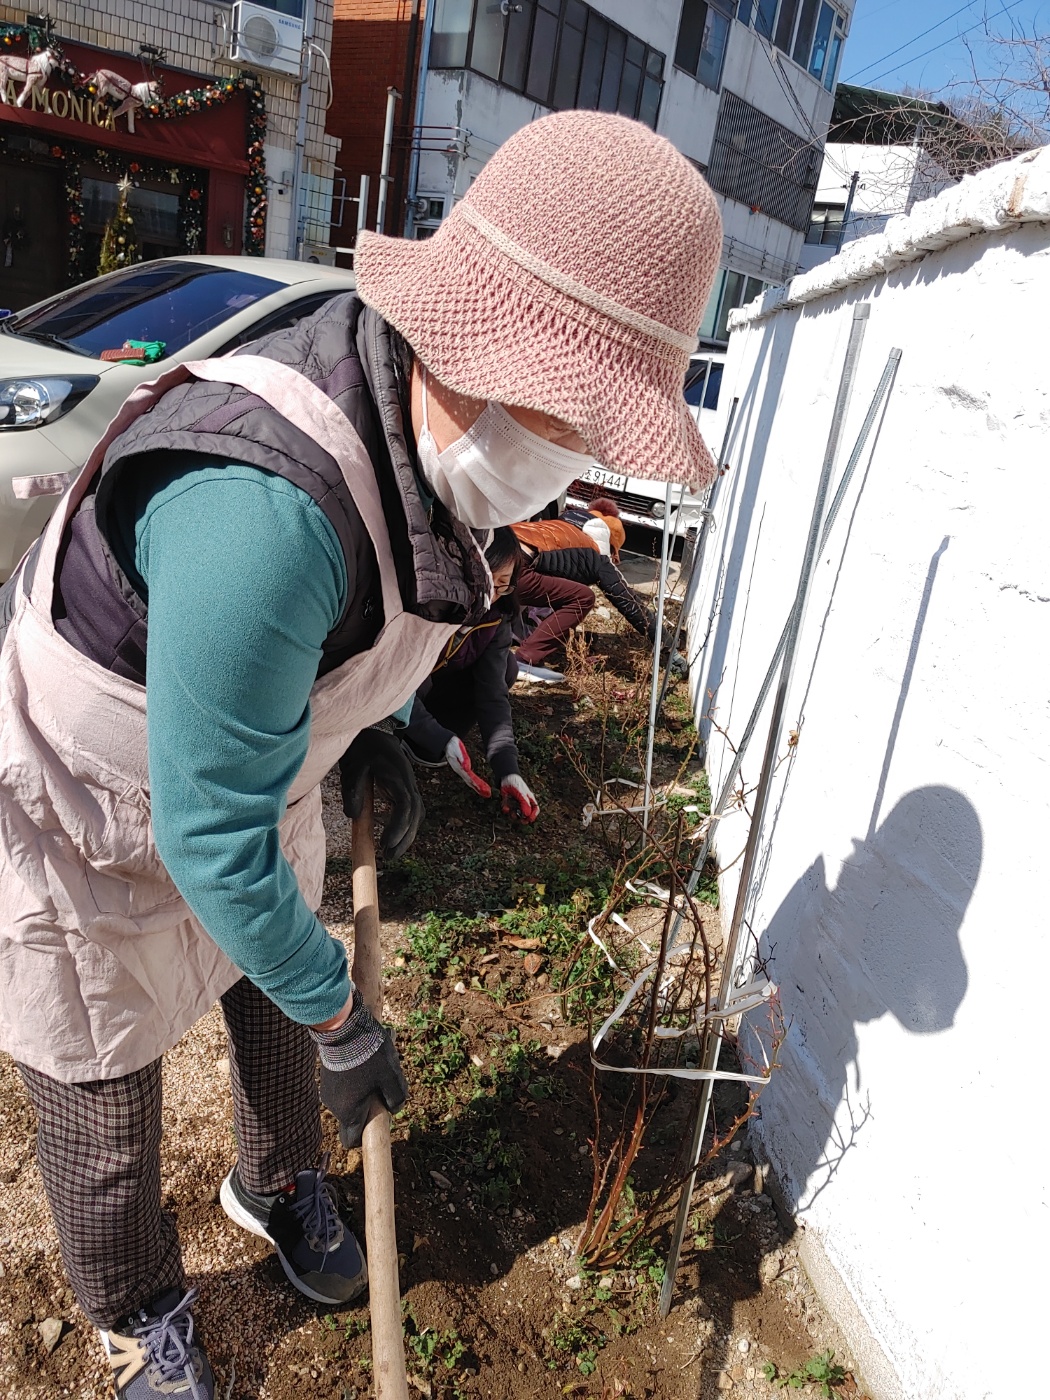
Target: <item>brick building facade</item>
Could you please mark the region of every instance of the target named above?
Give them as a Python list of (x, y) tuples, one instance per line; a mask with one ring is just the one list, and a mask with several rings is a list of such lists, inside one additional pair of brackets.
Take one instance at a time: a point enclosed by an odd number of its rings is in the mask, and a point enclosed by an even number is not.
[(347, 201), (336, 199), (333, 215), (332, 243), (351, 246), (357, 222), (356, 198), (363, 173), (370, 177), (368, 227), (375, 227), (388, 88), (394, 87), (401, 95), (396, 107), (390, 183), (384, 232), (401, 233), (414, 113), (415, 88), (426, 5), (423, 0), (335, 0), (332, 39), (332, 65), (335, 99), (328, 118), (328, 131), (341, 142), (337, 196), (344, 187)]
[[(263, 252), (270, 256), (310, 255), (315, 244), (325, 248), (338, 143), (324, 132), (333, 0), (306, 0), (303, 57), (309, 80), (256, 66), (252, 77), (243, 65), (230, 62), (233, 7), (218, 0), (51, 0), (47, 19), (0, 2), (0, 233), (0, 306), (15, 308), (96, 273), (101, 232), (116, 205), (119, 180), (131, 181), (130, 203), (143, 256), (182, 252)], [(89, 80), (101, 69), (129, 83), (159, 82), (157, 100), (126, 114)], [(52, 43), (56, 63), (30, 94), (25, 91), (25, 59)], [(292, 211), (300, 122), (304, 119), (297, 220)], [(275, 3), (259, 0), (265, 13), (276, 11)]]

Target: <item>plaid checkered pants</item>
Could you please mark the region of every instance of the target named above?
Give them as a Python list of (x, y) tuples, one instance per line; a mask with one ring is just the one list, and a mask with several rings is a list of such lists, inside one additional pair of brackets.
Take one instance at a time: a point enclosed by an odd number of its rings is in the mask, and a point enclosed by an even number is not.
[[(108, 1328), (167, 1289), (186, 1287), (174, 1218), (160, 1208), (161, 1066), (160, 1059), (119, 1079), (66, 1084), (24, 1065), (18, 1065), (38, 1117), (37, 1156), (71, 1286), (84, 1313), (96, 1326)], [(316, 1076), (316, 1047), (305, 1028), (292, 1022), (261, 992), (244, 977), (220, 999), (228, 1033), (239, 1178), (249, 1190), (270, 1195), (287, 1185), (298, 1171), (317, 1164), (322, 1137)]]

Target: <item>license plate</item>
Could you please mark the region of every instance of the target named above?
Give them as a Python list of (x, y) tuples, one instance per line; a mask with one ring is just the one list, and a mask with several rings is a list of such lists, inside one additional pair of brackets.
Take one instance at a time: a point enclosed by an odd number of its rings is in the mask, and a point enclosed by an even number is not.
[(579, 479), (586, 483), (601, 485), (614, 490), (624, 490), (627, 484), (628, 476), (613, 473), (594, 467), (586, 470)]

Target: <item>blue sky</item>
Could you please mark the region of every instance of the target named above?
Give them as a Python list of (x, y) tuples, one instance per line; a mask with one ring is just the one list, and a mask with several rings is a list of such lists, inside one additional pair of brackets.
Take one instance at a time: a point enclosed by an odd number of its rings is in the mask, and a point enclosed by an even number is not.
[(984, 32), (985, 17), (992, 32), (1004, 35), (1039, 32), (1050, 35), (1050, 0), (952, 0), (858, 0), (840, 69), (840, 80), (897, 91), (904, 87), (939, 92), (972, 74), (972, 61), (967, 49), (968, 41), (985, 74), (996, 71), (1005, 51), (988, 44)]

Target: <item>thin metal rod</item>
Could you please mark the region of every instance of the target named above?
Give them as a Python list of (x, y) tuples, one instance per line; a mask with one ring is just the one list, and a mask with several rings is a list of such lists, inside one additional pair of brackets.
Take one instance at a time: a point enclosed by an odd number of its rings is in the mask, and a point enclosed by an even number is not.
[(367, 227), (367, 215), (370, 179), (369, 174), (361, 174), (359, 187), (357, 221), (357, 230), (355, 244), (360, 240), (360, 235)]
[(671, 679), (671, 662), (675, 655), (686, 617), (693, 604), (700, 580), (707, 536), (714, 523), (714, 518), (711, 511), (723, 470), (734, 419), (739, 403), (739, 397), (735, 397), (732, 402), (720, 451), (717, 459), (716, 474), (709, 487), (701, 514), (701, 524), (694, 546), (686, 587), (668, 652), (669, 664), (665, 670), (657, 705), (657, 712), (662, 710)]
[(377, 200), (376, 231), (383, 234), (389, 187), (391, 182), (390, 169), (395, 106), (400, 94), (396, 88), (390, 86), (387, 90), (387, 96), (379, 186)]
[(303, 180), (305, 169), (305, 154), (308, 125), (308, 112), (312, 79), (313, 54), (309, 41), (314, 39), (315, 11), (315, 0), (305, 0), (303, 15), (303, 33), (306, 41), (303, 52), (305, 71), (301, 76), (291, 187), (289, 193), (289, 236), (287, 258), (298, 261), (302, 256), (305, 226), (305, 218), (301, 209), (303, 201)]
[[(898, 347), (890, 351), (884, 370), (869, 407), (825, 520), (819, 547), (822, 552), (825, 547), (873, 428), (896, 373), (902, 353)], [(712, 807), (712, 816), (716, 818), (722, 814), (735, 787), (747, 752), (783, 656), (788, 634), (790, 618), (785, 625), (760, 687), (759, 692), (738, 744), (717, 800)], [(715, 826), (713, 821), (701, 846), (687, 884), (690, 895), (695, 891), (711, 848)], [(677, 925), (672, 931), (672, 941), (677, 931)]]
[[(644, 782), (643, 815), (643, 839), (647, 836), (650, 810), (652, 802), (652, 771), (660, 669), (661, 646), (668, 565), (672, 486), (668, 484), (665, 491), (663, 524), (655, 633), (653, 649), (653, 661)], [(685, 488), (683, 484), (679, 499), (679, 511), (684, 498)]]
[[(751, 887), (778, 751), (788, 691), (793, 672), (797, 646), (817, 558), (831, 477), (855, 380), (858, 361), (870, 312), (870, 303), (860, 303), (855, 308), (805, 544), (796, 595), (787, 626), (780, 676), (772, 712), (751, 823), (723, 960), (722, 973), (715, 999), (716, 1009), (721, 1011), (732, 994), (745, 913)], [(660, 1313), (665, 1316), (669, 1310), (713, 1089), (713, 1079), (701, 1081), (690, 1151), (690, 1174), (682, 1190), (660, 1298)], [(722, 1041), (720, 1025), (717, 1021), (706, 1032), (700, 1067), (713, 1071), (717, 1068)]]

